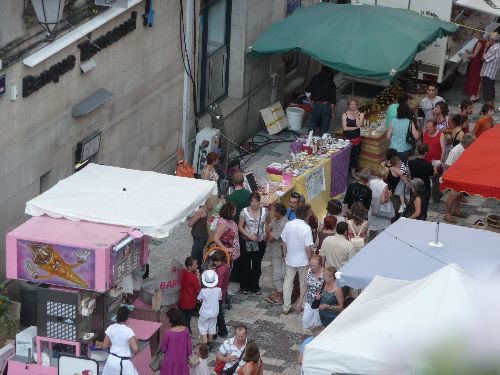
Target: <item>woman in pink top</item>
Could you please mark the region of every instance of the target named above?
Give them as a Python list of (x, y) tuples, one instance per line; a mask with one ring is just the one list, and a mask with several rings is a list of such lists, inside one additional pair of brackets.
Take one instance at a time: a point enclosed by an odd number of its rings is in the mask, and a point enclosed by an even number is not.
[(233, 220), (236, 213), (236, 206), (231, 202), (226, 202), (221, 208), (219, 212), (219, 216), (217, 227), (215, 231), (213, 239), (216, 244), (231, 254), (232, 260), (233, 262), (240, 257), (240, 248), (238, 231), (238, 227), (235, 221)]
[(160, 375), (189, 375), (189, 358), (192, 353), (192, 346), (191, 337), (188, 330), (184, 325), (184, 321), (182, 313), (176, 308), (170, 308), (167, 312), (171, 328), (167, 329), (162, 339), (160, 346), (160, 350), (165, 353), (161, 364)]

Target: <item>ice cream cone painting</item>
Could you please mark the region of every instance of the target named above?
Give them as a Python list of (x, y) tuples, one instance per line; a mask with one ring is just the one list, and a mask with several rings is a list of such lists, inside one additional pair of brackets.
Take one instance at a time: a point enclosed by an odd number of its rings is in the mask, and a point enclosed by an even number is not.
[(95, 255), (93, 250), (72, 247), (66, 246), (33, 242), (25, 240), (18, 240), (18, 277), (22, 279), (77, 288), (88, 289), (94, 289), (95, 269)]

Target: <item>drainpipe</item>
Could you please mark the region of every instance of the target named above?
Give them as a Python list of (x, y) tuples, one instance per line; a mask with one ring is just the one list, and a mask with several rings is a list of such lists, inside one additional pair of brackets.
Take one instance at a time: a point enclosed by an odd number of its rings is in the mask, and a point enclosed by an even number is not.
[[(194, 123), (192, 114), (193, 110), (192, 105), (192, 82), (184, 69), (183, 86), (183, 105), (182, 128), (182, 146), (184, 149), (184, 156), (186, 159), (190, 159), (191, 152), (189, 138), (189, 130), (194, 127)], [(194, 70), (193, 32), (194, 12), (194, 0), (185, 0), (184, 18), (185, 28), (186, 58), (190, 60), (191, 68)], [(196, 74), (193, 70), (192, 75)]]

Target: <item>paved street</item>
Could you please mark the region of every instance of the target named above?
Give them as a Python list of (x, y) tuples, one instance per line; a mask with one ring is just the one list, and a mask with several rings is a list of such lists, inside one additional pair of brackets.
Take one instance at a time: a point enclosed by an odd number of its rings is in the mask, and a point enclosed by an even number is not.
[[(288, 315), (281, 314), (281, 306), (267, 303), (263, 298), (271, 291), (272, 283), (271, 278), (270, 259), (266, 253), (262, 266), (263, 272), (261, 283), (263, 296), (243, 295), (238, 293), (239, 284), (231, 283), (230, 290), (234, 293), (233, 306), (231, 310), (226, 311), (226, 321), (230, 330), (237, 322), (242, 322), (248, 325), (250, 329), (250, 337), (257, 340), (262, 351), (265, 364), (265, 374), (300, 374), (300, 367), (296, 365), (296, 360), (301, 341), (309, 335), (308, 331), (302, 328), (301, 316), (293, 312)], [(154, 241), (151, 247), (151, 255), (152, 275), (157, 274), (174, 257), (181, 261), (190, 253), (191, 238), (187, 226), (183, 224), (164, 242)], [(262, 148), (258, 154), (244, 158), (245, 163), (245, 170), (251, 170), (255, 172), (258, 181), (265, 179), (265, 167), (274, 161), (282, 161), (289, 158), (289, 142), (270, 145)], [(487, 199), (477, 196), (468, 197), (468, 204), (464, 206), (464, 211), (468, 213), (469, 217), (465, 219), (457, 218), (458, 225), (472, 226), (475, 221), (491, 213), (500, 214), (500, 202), (493, 199)], [(446, 196), (437, 205), (431, 201), (428, 214), (428, 221), (442, 221)], [(455, 113), (462, 96), (457, 88), (442, 93), (452, 107), (451, 113)], [(290, 138), (291, 134), (284, 133), (270, 137), (273, 139)], [(192, 321), (194, 339), (197, 340), (196, 318)], [(210, 365), (214, 365), (214, 353), (210, 353)], [(457, 81), (457, 87), (461, 87), (461, 76)], [(479, 110), (480, 104), (475, 104), (475, 111)], [(267, 134), (263, 130), (258, 134)], [(219, 337), (217, 343), (223, 342)]]

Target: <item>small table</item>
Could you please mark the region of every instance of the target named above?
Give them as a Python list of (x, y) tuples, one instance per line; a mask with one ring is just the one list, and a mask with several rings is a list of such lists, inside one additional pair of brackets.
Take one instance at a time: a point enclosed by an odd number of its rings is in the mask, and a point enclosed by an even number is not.
[(161, 323), (156, 322), (137, 319), (129, 318), (126, 323), (134, 332), (137, 339), (140, 340), (149, 340), (162, 325)]
[(292, 190), (293, 190), (293, 184), (289, 185), (283, 185), (280, 191), (284, 194), (278, 195), (274, 192), (269, 194), (266, 194), (260, 193), (261, 199), (261, 205), (267, 207), (279, 202), (283, 203), (282, 199), (286, 194)]

